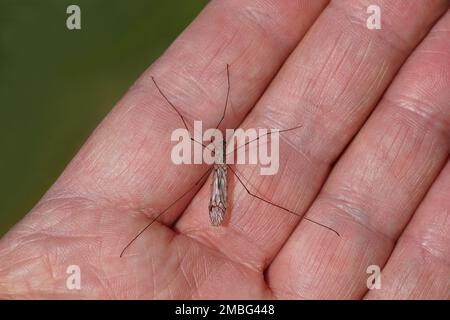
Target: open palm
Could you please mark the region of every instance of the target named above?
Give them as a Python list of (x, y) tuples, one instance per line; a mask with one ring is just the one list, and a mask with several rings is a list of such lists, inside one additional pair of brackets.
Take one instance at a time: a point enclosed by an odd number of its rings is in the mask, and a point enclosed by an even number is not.
[[(62, 175), (30, 213), (0, 241), (0, 296), (4, 298), (216, 298), (450, 298), (450, 63), (450, 14), (447, 1), (378, 1), (382, 15), (382, 29), (372, 31), (366, 27), (367, 1), (253, 1), (217, 0), (211, 2), (165, 53), (141, 77), (95, 131)], [(189, 121), (202, 119), (204, 127), (214, 127), (221, 115), (227, 87), (225, 65), (230, 64), (230, 105), (223, 123), (224, 128), (289, 128), (301, 124), (303, 129), (282, 136), (280, 154), (280, 170), (274, 178), (262, 178), (258, 166), (236, 166), (252, 188), (274, 202), (337, 230), (340, 236), (320, 226), (250, 196), (235, 177), (231, 175), (227, 215), (221, 227), (211, 226), (208, 219), (209, 181), (191, 188), (208, 167), (204, 165), (174, 165), (170, 160), (172, 130), (183, 127), (179, 117), (168, 105), (151, 81), (152, 75), (170, 99)], [(120, 258), (121, 250), (149, 220), (186, 192), (184, 196), (139, 237)], [(69, 290), (66, 284), (68, 266), (80, 266), (81, 282), (80, 290)], [(378, 266), (381, 270), (381, 288), (368, 289), (367, 279)]]

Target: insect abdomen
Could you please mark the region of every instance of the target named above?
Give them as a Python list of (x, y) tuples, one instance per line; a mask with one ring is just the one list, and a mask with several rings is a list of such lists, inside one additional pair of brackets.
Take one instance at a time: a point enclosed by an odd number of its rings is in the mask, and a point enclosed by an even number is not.
[(219, 165), (215, 164), (214, 167), (212, 181), (211, 190), (211, 194), (209, 206), (209, 211), (210, 221), (213, 226), (219, 226), (223, 220), (226, 211), (227, 201), (227, 170), (226, 165)]

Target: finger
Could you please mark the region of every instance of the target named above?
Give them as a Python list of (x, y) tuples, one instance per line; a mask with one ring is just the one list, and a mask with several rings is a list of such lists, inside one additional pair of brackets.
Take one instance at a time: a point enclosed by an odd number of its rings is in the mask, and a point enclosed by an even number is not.
[[(260, 193), (273, 202), (300, 214), (304, 213), (317, 193), (331, 165), (371, 111), (403, 61), (444, 9), (444, 2), (408, 1), (380, 2), (384, 27), (380, 30), (367, 30), (366, 23), (368, 1), (349, 2), (331, 2), (291, 55), (256, 106), (243, 124), (243, 128), (291, 128), (300, 124), (302, 128), (297, 131), (285, 132), (280, 139), (280, 170), (275, 176), (262, 178), (259, 174), (259, 167), (249, 166), (237, 166), (242, 173)], [(209, 196), (208, 185), (205, 185), (176, 226), (178, 230), (211, 246), (237, 261), (246, 261), (252, 268), (263, 270), (278, 251), (300, 218), (250, 196), (235, 178), (231, 177), (231, 198), (228, 211), (229, 221), (224, 229), (209, 228), (206, 203)], [(422, 12), (420, 17), (414, 14), (418, 11)], [(321, 228), (315, 224), (312, 228)]]
[(440, 174), (418, 209), (408, 226), (400, 238), (381, 274), (381, 288), (367, 292), (365, 299), (450, 299), (450, 199), (449, 195), (450, 185), (450, 161), (446, 166)]
[[(408, 60), (376, 109), (337, 164), (307, 215), (330, 224), (341, 231), (342, 237), (337, 240), (328, 233), (302, 221), (270, 267), (269, 280), (273, 290), (281, 296), (291, 295), (312, 298), (359, 298), (366, 292), (367, 268), (372, 265), (383, 266), (389, 257), (398, 237), (447, 159), (450, 149), (450, 76), (448, 31), (450, 24), (450, 15), (448, 11)], [(286, 274), (286, 267), (291, 271)]]

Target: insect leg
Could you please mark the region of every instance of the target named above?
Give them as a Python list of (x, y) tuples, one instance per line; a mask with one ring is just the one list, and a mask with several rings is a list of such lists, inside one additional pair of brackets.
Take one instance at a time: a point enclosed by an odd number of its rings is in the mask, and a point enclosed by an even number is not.
[(230, 79), (229, 70), (229, 66), (227, 63), (226, 67), (227, 75), (227, 91), (225, 104), (221, 118), (215, 128), (215, 129), (219, 129), (218, 128), (224, 119), (225, 117), (226, 112), (229, 99), (230, 87)]
[[(271, 135), (274, 132), (268, 132), (264, 134), (263, 134), (260, 136), (247, 142), (242, 145), (238, 146), (236, 146), (236, 148), (225, 154), (227, 155), (236, 151), (241, 148), (245, 147), (251, 143), (252, 142), (257, 141), (262, 137)], [(285, 129), (277, 131), (279, 133), (287, 132), (293, 130), (298, 129), (302, 127), (302, 125), (298, 125), (300, 126), (292, 127), (294, 128)]]
[(155, 217), (151, 219), (151, 220), (144, 228), (140, 230), (136, 236), (125, 246), (120, 255), (120, 257), (122, 257), (124, 253), (137, 238), (145, 231), (160, 217), (165, 213), (174, 205), (180, 200), (184, 197), (194, 188), (199, 185), (202, 180), (206, 177), (207, 177), (213, 168), (211, 166), (207, 171), (203, 173), (201, 177), (185, 192), (175, 200)]
[(250, 196), (252, 196), (266, 203), (283, 210), (287, 212), (291, 213), (304, 219), (315, 224), (323, 227), (333, 232), (340, 237), (340, 234), (335, 230), (321, 223), (315, 221), (311, 219), (293, 211), (285, 208), (280, 205), (271, 202), (271, 201), (267, 200), (260, 196), (250, 191), (236, 172), (237, 170), (242, 177), (242, 178), (248, 182), (248, 178), (247, 180), (236, 168), (234, 170), (230, 165), (226, 165), (230, 170), (236, 177), (241, 184)]
[[(157, 89), (165, 100), (172, 108), (178, 114), (182, 121), (184, 126), (188, 132), (191, 140), (202, 145), (203, 147), (208, 148), (201, 142), (196, 140), (192, 137), (185, 120), (181, 113), (175, 106), (168, 98), (163, 92), (160, 88), (153, 76), (151, 78)], [(212, 149), (207, 148), (210, 150)], [(195, 127), (194, 130), (195, 132)]]

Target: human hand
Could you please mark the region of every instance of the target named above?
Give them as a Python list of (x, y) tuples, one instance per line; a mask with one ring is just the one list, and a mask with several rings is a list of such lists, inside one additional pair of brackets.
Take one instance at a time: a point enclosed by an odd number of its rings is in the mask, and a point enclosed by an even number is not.
[[(366, 29), (367, 1), (298, 1), (231, 1), (213, 1), (163, 55), (141, 77), (95, 131), (61, 176), (30, 213), (0, 240), (0, 296), (4, 298), (311, 298), (357, 299), (362, 298), (450, 298), (450, 165), (448, 159), (450, 147), (450, 14), (447, 1), (379, 1), (382, 15), (382, 30)], [(205, 170), (206, 166), (175, 166), (170, 160), (172, 130), (181, 126), (180, 119), (161, 96), (151, 81), (152, 75), (187, 119), (201, 119), (205, 126), (213, 127), (222, 111), (227, 85), (224, 66), (230, 63), (231, 107), (224, 120), (224, 127), (287, 128), (302, 124), (302, 130), (284, 136), (279, 173), (269, 183), (256, 173), (257, 166), (238, 165), (240, 170), (260, 192), (270, 196), (273, 201), (337, 230), (340, 237), (326, 229), (251, 197), (237, 180), (230, 178), (230, 201), (226, 223), (219, 227), (210, 226), (208, 216), (209, 181), (186, 195), (135, 241), (120, 259), (122, 249), (148, 221), (190, 188)], [(367, 268), (373, 264), (382, 268), (381, 289), (367, 290)], [(71, 265), (80, 266), (81, 290), (68, 290), (66, 268)]]

